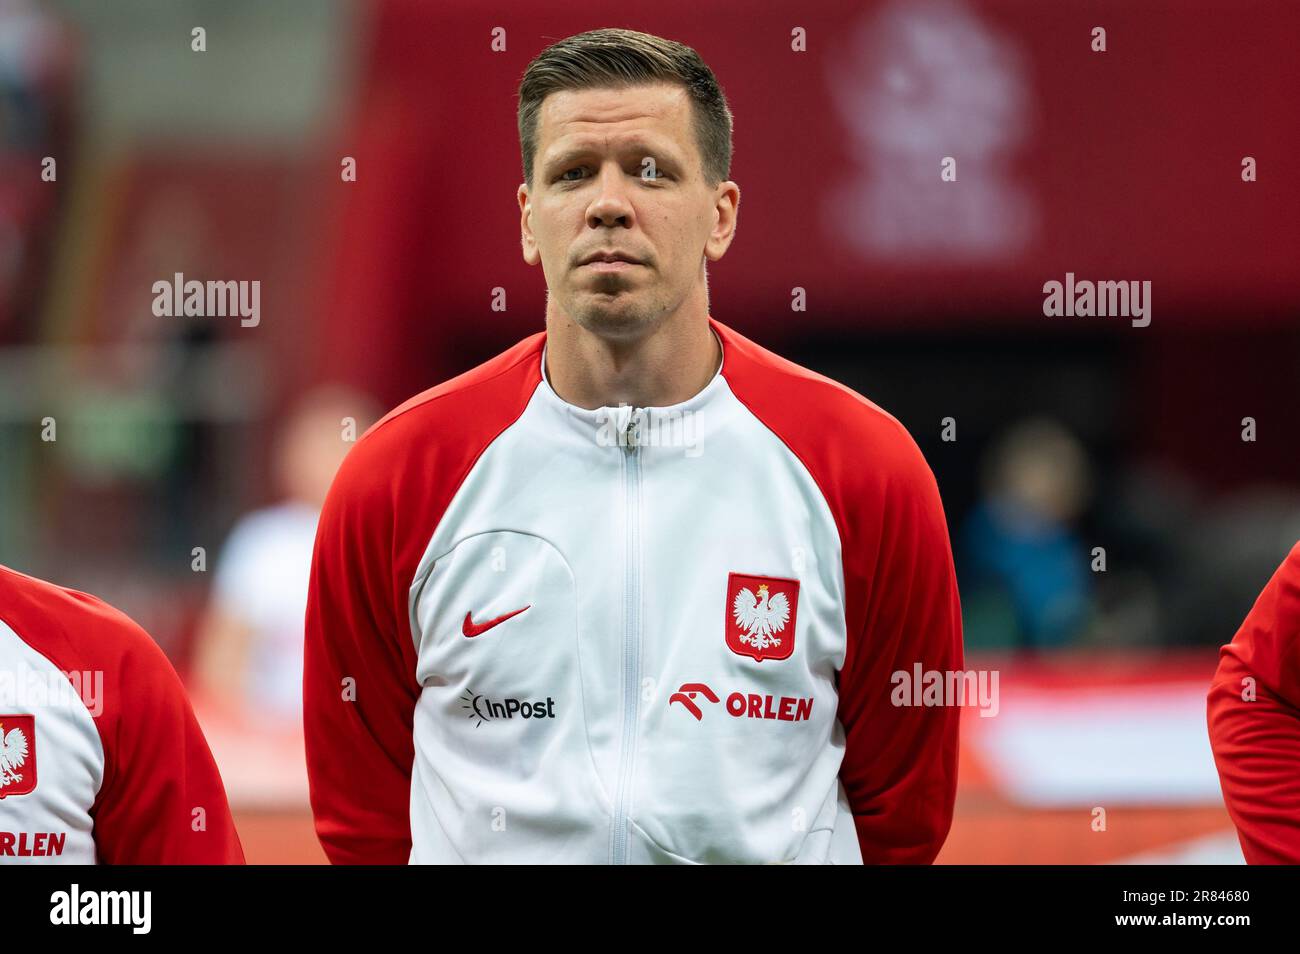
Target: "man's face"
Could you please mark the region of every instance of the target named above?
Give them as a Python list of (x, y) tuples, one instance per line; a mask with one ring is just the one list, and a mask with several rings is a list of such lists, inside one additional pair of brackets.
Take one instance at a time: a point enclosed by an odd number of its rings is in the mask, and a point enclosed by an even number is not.
[[(694, 293), (705, 303), (704, 259), (720, 260), (732, 240), (740, 190), (730, 181), (711, 188), (705, 181), (695, 136), (691, 103), (684, 87), (657, 84), (618, 89), (564, 91), (547, 96), (540, 108), (532, 185), (519, 186), (524, 260), (542, 266), (552, 303), (585, 329), (611, 339), (641, 338)], [(602, 254), (625, 257), (628, 261), (591, 261)]]

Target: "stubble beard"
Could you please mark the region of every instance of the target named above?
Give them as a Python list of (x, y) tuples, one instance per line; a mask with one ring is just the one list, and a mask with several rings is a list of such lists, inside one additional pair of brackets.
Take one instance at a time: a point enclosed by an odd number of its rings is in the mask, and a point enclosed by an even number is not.
[(669, 310), (665, 300), (645, 289), (632, 290), (620, 276), (603, 276), (592, 289), (581, 292), (566, 310), (573, 321), (585, 330), (608, 340), (635, 340), (643, 337), (657, 326)]

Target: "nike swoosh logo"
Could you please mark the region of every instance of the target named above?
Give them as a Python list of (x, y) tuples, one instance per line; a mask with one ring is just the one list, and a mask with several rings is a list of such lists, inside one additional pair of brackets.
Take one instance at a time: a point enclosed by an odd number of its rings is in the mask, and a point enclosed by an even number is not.
[(471, 638), (478, 636), (502, 622), (530, 608), (531, 604), (520, 609), (481, 623), (473, 623), (471, 616), (471, 612), (467, 612), (462, 625), (462, 631), (464, 636)]

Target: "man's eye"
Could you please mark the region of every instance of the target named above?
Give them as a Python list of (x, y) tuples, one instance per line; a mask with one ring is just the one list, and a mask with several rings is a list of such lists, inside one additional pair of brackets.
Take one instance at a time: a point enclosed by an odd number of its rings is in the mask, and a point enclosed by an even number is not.
[[(587, 167), (574, 167), (564, 171), (558, 176), (556, 181), (565, 182), (578, 182), (586, 177)], [(645, 179), (668, 179), (667, 173), (657, 167), (645, 167), (636, 172), (639, 177)]]

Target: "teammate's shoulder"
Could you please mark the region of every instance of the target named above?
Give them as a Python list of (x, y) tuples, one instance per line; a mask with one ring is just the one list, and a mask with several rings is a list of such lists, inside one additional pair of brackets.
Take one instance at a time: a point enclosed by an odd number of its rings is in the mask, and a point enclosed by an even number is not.
[(125, 613), (94, 595), (25, 574), (0, 565), (0, 618), (24, 641), (63, 668), (90, 668), (115, 671), (127, 660), (142, 662), (149, 666), (167, 665), (165, 654), (145, 630)]
[(1283, 567), (1283, 571), (1288, 578), (1300, 583), (1300, 541), (1297, 541), (1284, 560)]
[(1300, 541), (1297, 541), (1277, 568), (1269, 584), (1278, 590), (1288, 602), (1291, 612), (1296, 618), (1295, 623), (1300, 628)]
[(737, 399), (786, 442), (829, 443), (866, 455), (880, 463), (892, 457), (911, 461), (920, 455), (917, 445), (903, 424), (892, 414), (847, 385), (801, 365), (767, 349), (714, 320), (727, 350), (723, 373)]

